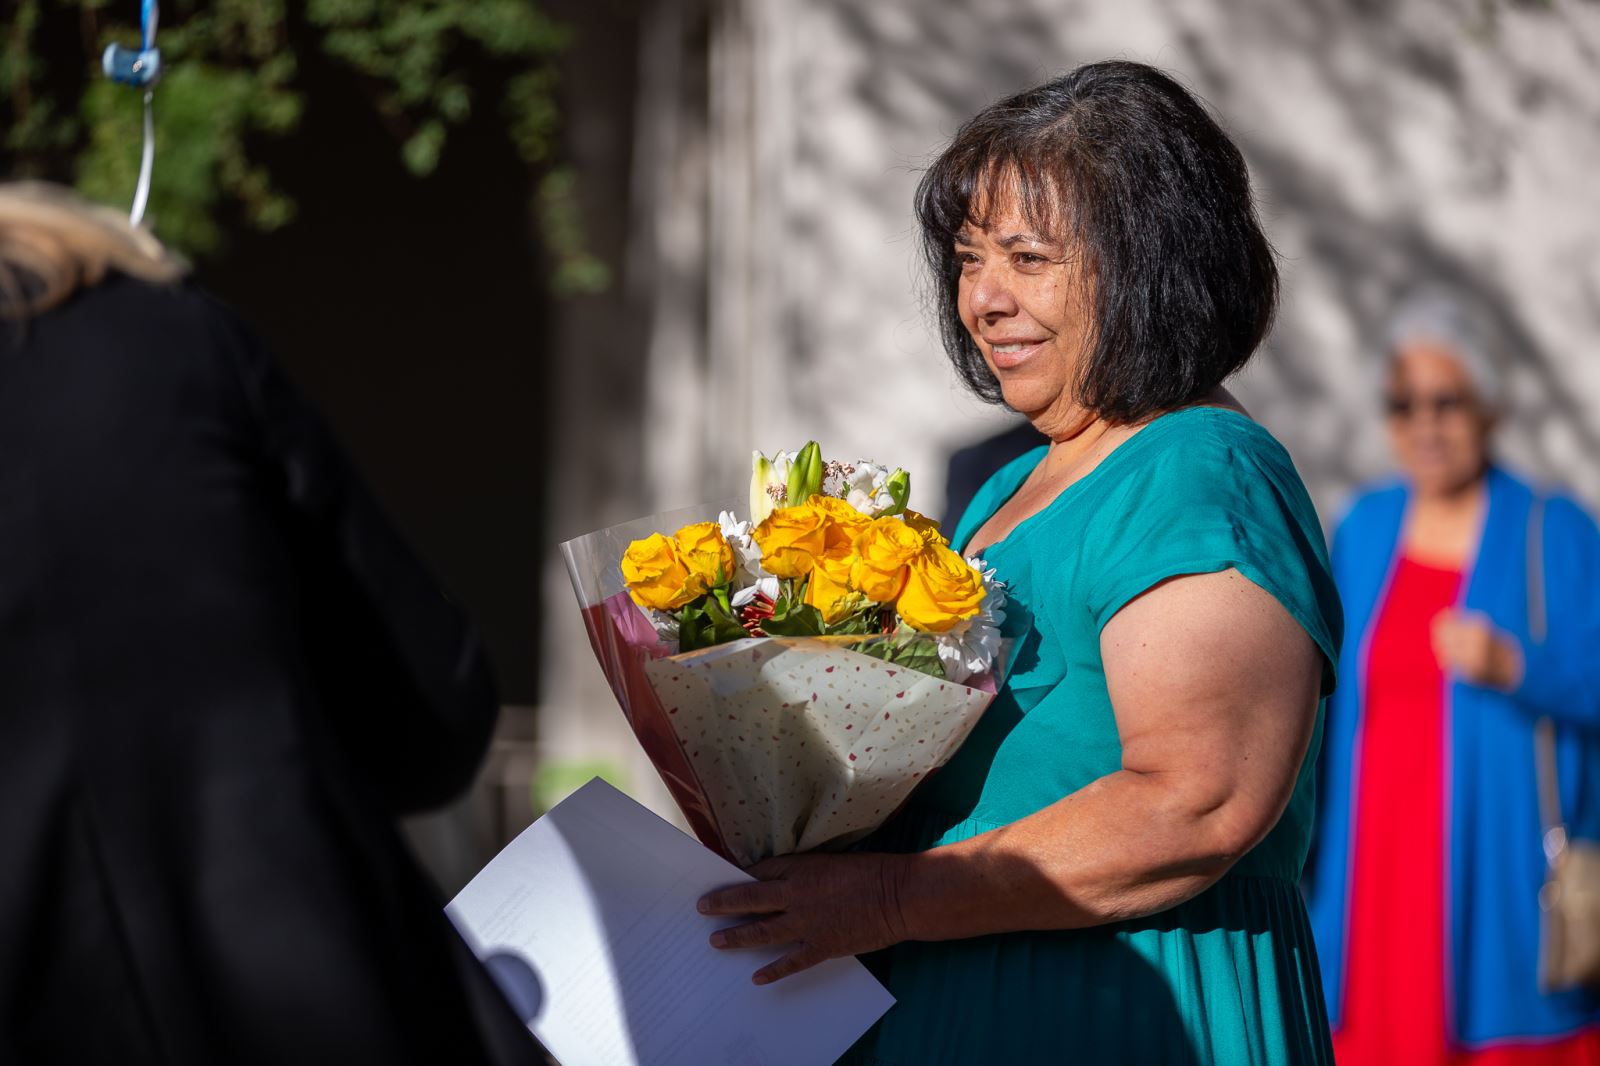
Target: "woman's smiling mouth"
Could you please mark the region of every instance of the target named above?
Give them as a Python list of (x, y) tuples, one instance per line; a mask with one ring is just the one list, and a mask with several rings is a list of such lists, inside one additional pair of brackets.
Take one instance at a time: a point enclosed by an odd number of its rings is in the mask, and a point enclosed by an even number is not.
[(1042, 348), (1044, 341), (1036, 341), (991, 343), (991, 355), (997, 369), (1011, 369), (1020, 365)]

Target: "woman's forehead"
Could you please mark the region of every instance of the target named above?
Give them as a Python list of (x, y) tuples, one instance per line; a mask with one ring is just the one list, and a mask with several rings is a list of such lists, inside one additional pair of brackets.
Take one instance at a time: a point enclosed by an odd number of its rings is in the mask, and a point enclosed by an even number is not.
[(953, 236), (958, 243), (974, 243), (981, 236), (1003, 246), (1024, 242), (1041, 243), (1057, 243), (1064, 239), (1054, 233), (1055, 226), (1051, 220), (1032, 217), (1014, 201), (983, 213), (970, 213), (961, 227)]
[(1390, 360), (1391, 375), (1398, 379), (1474, 386), (1473, 375), (1462, 354), (1446, 342), (1420, 337), (1405, 342), (1395, 349)]
[(962, 231), (983, 233), (989, 236), (1024, 233), (1039, 239), (1054, 239), (1065, 219), (1065, 197), (1056, 182), (1041, 175), (1031, 177), (1016, 165), (995, 165), (986, 169), (972, 187)]

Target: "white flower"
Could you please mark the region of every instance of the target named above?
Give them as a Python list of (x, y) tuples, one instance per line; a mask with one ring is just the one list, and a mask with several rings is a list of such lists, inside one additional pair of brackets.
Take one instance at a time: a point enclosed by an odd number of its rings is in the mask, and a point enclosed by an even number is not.
[(876, 518), (895, 509), (895, 499), (886, 486), (892, 471), (868, 460), (859, 460), (843, 479), (845, 489), (843, 496), (850, 505), (867, 516)]
[(872, 516), (873, 498), (868, 492), (855, 488), (850, 488), (845, 498), (849, 505), (862, 513)]
[(730, 602), (736, 608), (741, 608), (753, 601), (757, 594), (763, 595), (768, 599), (776, 603), (780, 589), (778, 578), (769, 575), (761, 577), (752, 584), (736, 592)]
[(749, 494), (749, 505), (753, 522), (759, 523), (767, 517), (773, 509), (786, 503), (786, 488), (789, 472), (797, 453), (780, 451), (771, 461), (761, 451), (753, 451), (752, 456), (752, 473)]
[(889, 474), (888, 470), (868, 460), (861, 460), (854, 464), (854, 469), (846, 479), (850, 488), (863, 490), (869, 493), (884, 482)]
[(753, 524), (748, 521), (739, 521), (732, 512), (721, 511), (718, 520), (721, 532), (734, 554), (741, 573), (735, 576), (736, 583), (741, 585), (760, 578), (765, 574), (760, 565), (761, 552), (753, 539)]
[(965, 620), (946, 632), (936, 636), (937, 652), (951, 682), (963, 683), (973, 676), (985, 673), (995, 664), (1001, 649), (1000, 625), (1005, 621), (1005, 584), (995, 579), (995, 571), (980, 558), (970, 556), (966, 561), (980, 574), (986, 593), (977, 615)]

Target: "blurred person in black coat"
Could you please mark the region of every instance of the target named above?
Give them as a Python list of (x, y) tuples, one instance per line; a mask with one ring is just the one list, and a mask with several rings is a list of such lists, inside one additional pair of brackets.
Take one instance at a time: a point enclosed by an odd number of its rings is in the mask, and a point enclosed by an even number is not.
[(479, 641), (392, 530), (337, 447), (252, 334), (226, 309), (180, 278), (180, 269), (146, 234), (56, 188), (0, 184), (0, 1064), (246, 1064), (543, 1062), (543, 1056), (457, 936), (393, 825), (394, 815), (439, 805), (467, 786), (485, 749), (497, 706)]

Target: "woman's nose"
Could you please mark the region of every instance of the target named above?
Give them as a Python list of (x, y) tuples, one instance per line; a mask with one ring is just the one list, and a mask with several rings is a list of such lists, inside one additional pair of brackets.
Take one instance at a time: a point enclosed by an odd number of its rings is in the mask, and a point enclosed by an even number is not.
[(969, 292), (970, 305), (974, 315), (980, 318), (991, 319), (1016, 314), (1017, 305), (1003, 270), (987, 264), (977, 276)]

